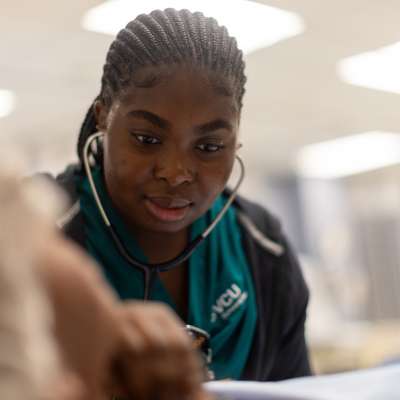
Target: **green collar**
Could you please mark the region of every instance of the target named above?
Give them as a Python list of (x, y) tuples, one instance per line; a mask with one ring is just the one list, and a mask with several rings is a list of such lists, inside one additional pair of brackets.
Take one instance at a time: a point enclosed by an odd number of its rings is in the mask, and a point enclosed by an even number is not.
[[(189, 290), (189, 302), (187, 323), (198, 327), (210, 333), (213, 358), (211, 368), (218, 379), (227, 378), (238, 379), (244, 369), (250, 350), (256, 326), (257, 312), (253, 283), (246, 257), (242, 248), (241, 231), (237, 220), (235, 208), (231, 207), (209, 236), (195, 251), (189, 260), (188, 286)], [(114, 245), (99, 213), (90, 190), (89, 181), (85, 178), (79, 183), (80, 203), (86, 223), (86, 247), (100, 265), (107, 280), (122, 299), (142, 299), (144, 292), (143, 273), (131, 266), (120, 254)], [(105, 188), (99, 168), (93, 174), (97, 189), (110, 221), (125, 246), (135, 258), (146, 261), (145, 256), (119, 214), (113, 206)], [(221, 194), (207, 212), (191, 225), (191, 240), (202, 232), (216, 216), (227, 200)], [(156, 279), (151, 292), (151, 299), (166, 303), (176, 311), (175, 305), (160, 279)]]

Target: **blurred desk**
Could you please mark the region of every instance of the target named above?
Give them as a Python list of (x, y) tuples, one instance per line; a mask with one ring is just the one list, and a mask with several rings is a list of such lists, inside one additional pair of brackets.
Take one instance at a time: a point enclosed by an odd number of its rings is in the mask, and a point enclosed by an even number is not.
[(386, 362), (391, 359), (400, 357), (400, 321), (396, 320), (383, 320), (378, 322), (356, 323), (348, 323), (344, 324), (340, 335), (336, 335), (332, 338), (311, 343), (310, 350), (311, 361), (314, 369), (317, 374), (323, 374), (340, 372), (372, 367), (379, 365)]

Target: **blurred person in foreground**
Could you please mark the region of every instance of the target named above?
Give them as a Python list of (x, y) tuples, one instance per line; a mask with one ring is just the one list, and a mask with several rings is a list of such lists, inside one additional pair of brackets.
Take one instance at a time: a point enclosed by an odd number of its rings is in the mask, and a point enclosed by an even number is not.
[(10, 400), (96, 400), (109, 399), (116, 394), (127, 399), (205, 399), (200, 385), (203, 375), (201, 362), (193, 351), (190, 341), (176, 317), (162, 305), (130, 302), (122, 304), (117, 301), (89, 258), (73, 244), (68, 242), (53, 227), (54, 203), (62, 203), (53, 190), (36, 182), (27, 183), (21, 186), (14, 174), (1, 169), (0, 177), (0, 398)]

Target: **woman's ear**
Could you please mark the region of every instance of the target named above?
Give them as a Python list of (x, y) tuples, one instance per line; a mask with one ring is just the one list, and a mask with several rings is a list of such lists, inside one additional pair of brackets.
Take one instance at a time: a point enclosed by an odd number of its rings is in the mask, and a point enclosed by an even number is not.
[(240, 142), (238, 142), (236, 146), (236, 151), (243, 147), (243, 144)]
[(93, 105), (93, 109), (96, 121), (96, 127), (98, 131), (105, 131), (106, 129), (107, 123), (106, 125), (107, 116), (108, 112), (106, 107), (101, 100), (96, 100)]

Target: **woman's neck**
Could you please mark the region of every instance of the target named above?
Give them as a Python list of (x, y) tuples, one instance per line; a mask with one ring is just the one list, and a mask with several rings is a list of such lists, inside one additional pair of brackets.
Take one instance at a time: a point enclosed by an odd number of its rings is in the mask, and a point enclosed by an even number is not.
[(135, 238), (141, 249), (150, 263), (155, 264), (171, 260), (180, 254), (185, 248), (188, 242), (188, 228), (175, 233), (153, 232), (134, 229)]
[[(141, 249), (150, 263), (157, 264), (171, 260), (180, 254), (185, 248), (187, 244), (189, 229), (184, 230), (176, 233), (163, 233), (139, 231), (135, 230), (135, 238)], [(174, 302), (176, 307), (176, 311), (183, 321), (187, 319), (188, 307), (188, 273), (187, 264), (184, 263), (170, 270), (159, 273), (159, 277), (170, 296)]]

